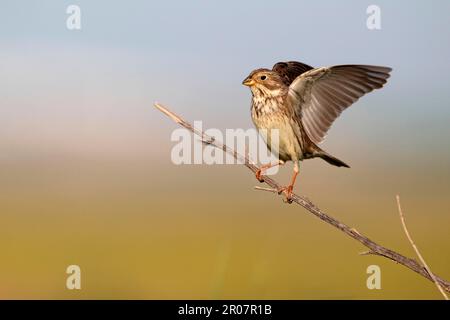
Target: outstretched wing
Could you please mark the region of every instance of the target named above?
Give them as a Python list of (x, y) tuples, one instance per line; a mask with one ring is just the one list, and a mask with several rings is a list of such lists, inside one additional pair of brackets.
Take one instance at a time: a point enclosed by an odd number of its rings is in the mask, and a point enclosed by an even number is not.
[(334, 121), (340, 114), (344, 110), (358, 100), (363, 95), (374, 90), (382, 87), (386, 82), (390, 75), (391, 68), (379, 66), (361, 65), (338, 65), (340, 66), (326, 67), (313, 69), (302, 74), (295, 79), (289, 87), (288, 100), (289, 104), (296, 116), (297, 121), (301, 121), (308, 136), (314, 143), (319, 144), (324, 138), (328, 130)]
[(288, 86), (299, 76), (304, 73), (314, 68), (310, 66), (299, 62), (294, 61), (290, 61), (288, 62), (279, 62), (274, 65), (272, 69), (272, 71), (273, 71), (279, 74), (283, 80), (284, 83)]

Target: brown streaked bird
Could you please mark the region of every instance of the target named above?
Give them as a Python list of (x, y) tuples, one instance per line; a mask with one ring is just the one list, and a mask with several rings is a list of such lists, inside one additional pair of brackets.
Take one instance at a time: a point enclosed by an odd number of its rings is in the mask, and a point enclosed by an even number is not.
[(277, 165), (281, 165), (290, 160), (294, 163), (294, 171), (291, 182), (288, 186), (281, 189), (279, 193), (284, 192), (287, 200), (291, 202), (292, 193), (296, 178), (299, 172), (299, 162), (303, 160), (318, 157), (335, 166), (350, 168), (347, 164), (324, 151), (318, 145), (323, 141), (329, 128), (340, 113), (354, 103), (363, 95), (373, 90), (383, 87), (390, 75), (391, 68), (382, 66), (362, 65), (340, 65), (329, 67), (314, 68), (299, 62), (292, 61), (276, 63), (271, 70), (267, 69), (255, 69), (242, 83), (250, 87), (252, 94), (252, 100), (251, 113), (253, 121), (258, 130), (268, 130), (266, 141), (267, 146), (271, 150), (270, 130), (279, 129), (278, 154), (279, 163), (263, 165), (255, 175), (259, 181), (264, 182), (262, 175), (265, 170)]

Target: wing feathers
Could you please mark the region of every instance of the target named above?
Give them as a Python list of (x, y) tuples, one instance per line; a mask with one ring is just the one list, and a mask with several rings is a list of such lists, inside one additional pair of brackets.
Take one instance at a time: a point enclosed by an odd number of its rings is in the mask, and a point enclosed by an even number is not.
[(300, 114), (300, 117), (305, 130), (312, 141), (317, 144), (322, 141), (331, 125), (341, 112), (358, 100), (363, 95), (376, 89), (383, 87), (390, 75), (391, 68), (378, 66), (362, 65), (342, 65), (325, 68), (311, 69), (301, 74), (293, 81), (289, 88), (288, 98), (291, 106), (296, 114)]
[(279, 62), (274, 65), (272, 69), (272, 70), (280, 75), (284, 83), (288, 86), (300, 75), (314, 68), (310, 66), (299, 62), (294, 61), (290, 61), (288, 62)]

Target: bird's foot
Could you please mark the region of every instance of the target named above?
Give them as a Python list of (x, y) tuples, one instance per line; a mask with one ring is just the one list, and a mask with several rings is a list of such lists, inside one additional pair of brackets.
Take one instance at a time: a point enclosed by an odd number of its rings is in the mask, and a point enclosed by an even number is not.
[(264, 179), (262, 177), (262, 170), (260, 169), (258, 169), (255, 174), (256, 179), (260, 182), (262, 182), (260, 183), (264, 182)]
[(283, 200), (285, 203), (289, 203), (289, 204), (293, 202), (292, 196), (293, 194), (293, 185), (288, 185), (290, 186), (280, 188), (278, 191), (278, 194), (284, 193), (285, 195), (285, 199)]

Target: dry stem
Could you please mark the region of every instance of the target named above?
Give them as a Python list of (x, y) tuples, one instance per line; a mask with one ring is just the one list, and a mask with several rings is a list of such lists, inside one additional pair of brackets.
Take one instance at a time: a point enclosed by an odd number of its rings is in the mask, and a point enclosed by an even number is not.
[[(306, 198), (292, 193), (292, 201), (298, 204), (323, 221), (338, 229), (347, 235), (370, 249), (366, 254), (376, 255), (387, 258), (397, 263), (402, 265), (419, 274), (427, 279), (440, 285), (445, 291), (450, 292), (450, 282), (438, 276), (433, 274), (426, 268), (413, 259), (404, 256), (392, 250), (382, 246), (360, 233), (355, 229), (350, 227), (327, 214)], [(241, 155), (235, 150), (228, 147), (220, 141), (217, 141), (212, 137), (197, 129), (177, 115), (170, 111), (159, 103), (155, 103), (155, 107), (180, 125), (194, 133), (200, 137), (203, 143), (211, 145), (231, 155), (237, 160), (244, 165), (254, 173), (259, 169), (257, 165), (253, 163), (247, 155)], [(282, 186), (270, 177), (264, 176), (264, 181), (271, 189), (258, 187), (256, 189), (273, 192), (279, 190)]]

